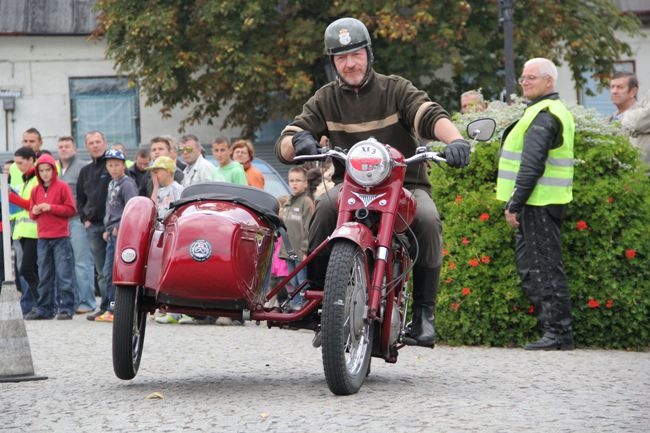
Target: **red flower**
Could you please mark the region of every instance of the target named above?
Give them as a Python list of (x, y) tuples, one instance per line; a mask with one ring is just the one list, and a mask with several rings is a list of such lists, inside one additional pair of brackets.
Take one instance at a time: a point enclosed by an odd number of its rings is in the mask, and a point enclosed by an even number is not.
[(588, 224), (585, 221), (581, 220), (576, 223), (576, 229), (579, 231), (585, 230), (589, 228)]
[(448, 254), (448, 250), (445, 248), (444, 247), (442, 251), (443, 255), (443, 256), (447, 256)]
[(481, 257), (481, 262), (485, 264), (489, 264), (490, 262), (490, 257), (488, 256), (485, 256)]
[(446, 277), (445, 283), (448, 284), (452, 283), (454, 280), (453, 278), (449, 277), (447, 279)]
[(463, 287), (461, 291), (462, 296), (467, 296), (471, 293), (471, 289), (467, 287)]
[(534, 312), (534, 305), (531, 304), (528, 309), (528, 314), (533, 314)]
[(448, 266), (450, 267), (448, 268), (452, 270), (456, 269), (456, 267), (455, 262), (450, 262)]
[(458, 311), (460, 304), (458, 303), (451, 303), (450, 306), (453, 311)]
[(614, 198), (612, 197), (608, 197), (607, 201), (611, 204), (612, 203), (614, 203)]
[(461, 195), (457, 195), (456, 198), (456, 203), (461, 203), (463, 199)]
[(636, 255), (636, 251), (633, 249), (629, 249), (625, 251), (625, 255), (628, 260), (634, 259)]
[(596, 300), (592, 298), (591, 297), (587, 303), (587, 306), (592, 309), (595, 309), (600, 307), (600, 303)]
[(489, 220), (490, 217), (488, 213), (482, 213), (479, 218), (480, 220), (484, 222)]
[(464, 245), (466, 245), (470, 243), (469, 239), (466, 237), (462, 237), (461, 242)]
[(612, 299), (608, 299), (605, 306), (606, 306), (606, 308), (610, 309), (612, 308), (614, 303)]
[(469, 260), (469, 264), (471, 267), (475, 267), (479, 266), (479, 261), (473, 258)]

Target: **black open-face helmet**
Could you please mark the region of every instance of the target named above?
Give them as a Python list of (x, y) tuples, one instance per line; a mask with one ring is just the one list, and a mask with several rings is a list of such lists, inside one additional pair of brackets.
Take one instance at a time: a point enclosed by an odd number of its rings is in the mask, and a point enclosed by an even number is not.
[(330, 24), (325, 31), (324, 40), (325, 49), (327, 54), (331, 59), (333, 55), (345, 54), (356, 50), (360, 48), (365, 47), (368, 53), (368, 62), (372, 65), (373, 57), (370, 35), (365, 25), (360, 21), (354, 18), (345, 17), (337, 20)]

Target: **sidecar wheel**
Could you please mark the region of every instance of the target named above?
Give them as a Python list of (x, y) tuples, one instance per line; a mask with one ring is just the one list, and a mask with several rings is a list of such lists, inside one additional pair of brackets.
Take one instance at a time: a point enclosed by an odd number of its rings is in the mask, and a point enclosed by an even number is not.
[(357, 245), (346, 241), (342, 241), (335, 244), (331, 252), (324, 287), (323, 309), (321, 318), (322, 354), (325, 376), (328, 386), (333, 393), (339, 395), (348, 395), (356, 393), (361, 388), (368, 371), (371, 355), (373, 327), (366, 317), (367, 295), (367, 279), (364, 262), (364, 254)]
[(124, 287), (116, 286), (112, 346), (114, 371), (117, 377), (124, 380), (130, 380), (136, 376), (140, 363), (145, 334), (147, 310), (141, 309), (142, 289), (130, 286)]

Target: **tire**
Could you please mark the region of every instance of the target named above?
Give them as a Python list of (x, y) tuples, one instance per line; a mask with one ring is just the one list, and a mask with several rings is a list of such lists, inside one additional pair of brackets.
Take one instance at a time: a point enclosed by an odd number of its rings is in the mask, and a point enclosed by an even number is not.
[(332, 248), (325, 280), (323, 306), (321, 320), (322, 354), (325, 377), (329, 388), (335, 395), (350, 395), (359, 391), (367, 374), (370, 362), (372, 345), (372, 324), (365, 318), (367, 301), (367, 277), (365, 273), (364, 254), (357, 245), (347, 241), (339, 241)]
[(147, 311), (141, 308), (141, 289), (131, 286), (116, 286), (112, 344), (113, 360), (113, 366), (115, 374), (118, 378), (125, 380), (133, 379), (137, 373), (141, 359), (145, 333)]

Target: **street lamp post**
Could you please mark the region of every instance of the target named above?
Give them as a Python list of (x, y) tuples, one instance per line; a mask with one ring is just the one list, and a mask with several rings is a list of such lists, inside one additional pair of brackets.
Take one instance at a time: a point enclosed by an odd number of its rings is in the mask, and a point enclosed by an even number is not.
[(504, 36), (505, 76), (505, 82), (506, 102), (510, 103), (510, 96), (515, 93), (515, 76), (514, 61), (513, 38), (513, 16), (515, 0), (499, 0), (500, 14), (500, 20), (503, 26)]

